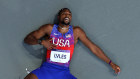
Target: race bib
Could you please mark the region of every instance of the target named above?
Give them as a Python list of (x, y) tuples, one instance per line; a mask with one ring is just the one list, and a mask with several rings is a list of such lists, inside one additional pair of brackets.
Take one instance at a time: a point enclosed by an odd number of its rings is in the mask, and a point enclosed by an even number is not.
[(70, 51), (68, 50), (51, 50), (50, 60), (54, 62), (64, 63), (68, 63), (68, 62), (70, 59)]

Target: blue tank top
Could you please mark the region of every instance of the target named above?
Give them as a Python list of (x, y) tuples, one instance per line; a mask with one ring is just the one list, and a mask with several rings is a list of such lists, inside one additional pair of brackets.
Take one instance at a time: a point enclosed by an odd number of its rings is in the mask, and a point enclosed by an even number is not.
[(46, 59), (48, 63), (52, 63), (57, 65), (66, 66), (64, 67), (69, 67), (70, 62), (73, 54), (74, 48), (74, 39), (73, 32), (73, 28), (70, 24), (69, 28), (68, 32), (67, 32), (64, 34), (60, 33), (58, 30), (58, 25), (54, 24), (50, 37), (51, 38), (53, 39), (51, 42), (56, 45), (57, 45), (56, 49), (48, 50), (47, 49), (47, 54)]

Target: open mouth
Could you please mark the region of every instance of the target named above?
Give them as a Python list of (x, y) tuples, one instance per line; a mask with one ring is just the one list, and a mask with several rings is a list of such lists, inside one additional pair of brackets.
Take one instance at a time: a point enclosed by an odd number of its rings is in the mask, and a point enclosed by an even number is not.
[(65, 21), (69, 21), (69, 18), (64, 18)]

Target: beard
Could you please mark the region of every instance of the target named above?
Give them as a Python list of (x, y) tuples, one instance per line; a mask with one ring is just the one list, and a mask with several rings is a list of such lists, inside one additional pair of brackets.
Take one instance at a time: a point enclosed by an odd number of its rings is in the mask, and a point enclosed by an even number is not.
[(69, 25), (70, 23), (71, 22), (66, 22), (68, 23), (64, 22), (64, 20), (60, 22), (65, 25)]

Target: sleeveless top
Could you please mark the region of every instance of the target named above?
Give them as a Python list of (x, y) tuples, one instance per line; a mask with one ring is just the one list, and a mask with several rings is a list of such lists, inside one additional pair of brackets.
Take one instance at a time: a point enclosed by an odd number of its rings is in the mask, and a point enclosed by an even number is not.
[(70, 62), (73, 54), (74, 48), (74, 42), (73, 29), (71, 25), (70, 24), (69, 29), (67, 33), (63, 34), (59, 32), (57, 28), (58, 28), (58, 25), (54, 24), (53, 28), (51, 32), (50, 38), (54, 39), (51, 41), (51, 42), (56, 45), (57, 45), (56, 49), (48, 50), (47, 51), (46, 60), (49, 64), (50, 63), (66, 67), (69, 67)]

